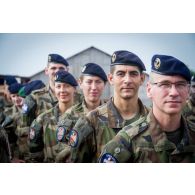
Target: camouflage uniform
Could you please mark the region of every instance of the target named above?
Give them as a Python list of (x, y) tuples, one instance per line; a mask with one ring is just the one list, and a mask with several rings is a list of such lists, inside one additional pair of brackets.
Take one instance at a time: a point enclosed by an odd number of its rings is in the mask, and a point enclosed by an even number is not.
[(140, 111), (136, 116), (129, 120), (124, 120), (113, 103), (111, 98), (107, 103), (99, 107), (93, 111), (88, 114), (86, 118), (80, 118), (74, 127), (72, 131), (70, 131), (70, 136), (69, 143), (72, 148), (71, 153), (71, 162), (97, 162), (97, 158), (98, 158), (104, 145), (114, 137), (118, 131), (122, 129), (125, 126), (137, 120), (141, 117), (148, 113), (148, 109), (144, 106), (140, 100), (138, 100), (139, 104)]
[(174, 143), (169, 140), (166, 133), (162, 131), (151, 110), (148, 116), (140, 119), (134, 123), (126, 127), (117, 134), (115, 138), (105, 145), (99, 161), (102, 162), (152, 162), (156, 163), (181, 162), (194, 162), (195, 146), (195, 126), (191, 130), (188, 122), (187, 124), (183, 116), (181, 120), (182, 122), (182, 128), (183, 132), (177, 144)]
[[(74, 126), (80, 117), (82, 117), (86, 116), (89, 112), (89, 111), (86, 105), (85, 100), (81, 101), (83, 102), (76, 104), (78, 105), (73, 106), (66, 111), (62, 116), (61, 118), (62, 120), (58, 123), (58, 127), (62, 127), (66, 129), (67, 129), (68, 134), (70, 131)], [(67, 151), (63, 151), (61, 153), (60, 152), (56, 158), (56, 160), (59, 162), (64, 162), (66, 157), (64, 156), (64, 152), (67, 153)], [(108, 100), (101, 100), (100, 105), (104, 104)], [(66, 150), (68, 148), (64, 149)]]
[(6, 163), (10, 162), (11, 158), (12, 158), (11, 154), (11, 150), (9, 144), (7, 135), (5, 131), (1, 125), (0, 126), (0, 163)]
[(191, 102), (193, 101), (189, 100), (186, 102), (186, 104), (183, 110), (183, 114), (186, 118), (187, 119), (193, 121), (194, 121), (195, 124), (195, 105)]
[[(30, 95), (25, 98), (25, 102), (23, 108), (23, 112), (22, 123), (21, 127), (26, 127), (28, 128), (31, 124), (32, 122), (37, 116), (53, 107), (58, 103), (57, 99), (49, 87), (48, 87), (41, 88), (43, 89), (33, 91)], [(75, 96), (75, 103), (81, 101), (81, 94), (78, 94), (78, 92)]]
[[(56, 106), (38, 116), (33, 122), (30, 128), (30, 132), (29, 136), (30, 142), (29, 146), (31, 154), (31, 160), (35, 162), (55, 162), (55, 158), (57, 154), (67, 146), (68, 135), (66, 130), (62, 128), (58, 130), (57, 127), (57, 123), (61, 120), (61, 116), (59, 114), (59, 110), (58, 103)], [(61, 132), (58, 131), (61, 130)]]
[(19, 153), (17, 145), (17, 136), (15, 131), (16, 129), (16, 120), (15, 122), (16, 115), (17, 117), (19, 113), (17, 107), (13, 105), (13, 106), (8, 109), (5, 110), (1, 118), (1, 124), (4, 128), (7, 134), (10, 145), (12, 157), (14, 158), (14, 157), (18, 158), (19, 157)]

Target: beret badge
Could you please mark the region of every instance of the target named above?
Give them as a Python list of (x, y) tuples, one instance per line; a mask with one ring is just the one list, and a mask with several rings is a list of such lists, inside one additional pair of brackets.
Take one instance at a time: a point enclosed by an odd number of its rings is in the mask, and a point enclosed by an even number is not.
[(116, 59), (116, 55), (115, 52), (112, 56), (112, 63), (114, 63)]
[(156, 58), (154, 62), (154, 65), (155, 69), (159, 69), (161, 64), (161, 62), (159, 58)]

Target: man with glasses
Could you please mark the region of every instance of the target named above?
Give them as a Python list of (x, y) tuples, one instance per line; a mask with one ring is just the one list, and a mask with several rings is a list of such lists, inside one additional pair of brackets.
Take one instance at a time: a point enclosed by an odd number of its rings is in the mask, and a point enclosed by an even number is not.
[(99, 159), (99, 162), (159, 162), (165, 163), (172, 162), (194, 162), (195, 144), (195, 126), (191, 125), (181, 114), (183, 108), (189, 95), (189, 85), (191, 77), (190, 71), (184, 63), (177, 59), (171, 56), (161, 55), (155, 55), (152, 59), (152, 65), (150, 79), (147, 85), (147, 95), (152, 101), (153, 105), (151, 110), (147, 116), (143, 117), (134, 123), (123, 128), (114, 138), (114, 139), (107, 143), (102, 152)]

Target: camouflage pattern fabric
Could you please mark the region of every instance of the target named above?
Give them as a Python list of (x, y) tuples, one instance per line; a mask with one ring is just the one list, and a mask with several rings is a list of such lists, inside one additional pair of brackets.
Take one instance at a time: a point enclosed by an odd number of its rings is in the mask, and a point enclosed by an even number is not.
[(88, 114), (87, 117), (81, 117), (76, 124), (73, 129), (70, 133), (69, 145), (72, 147), (71, 152), (71, 162), (96, 162), (99, 156), (104, 145), (112, 139), (118, 132), (120, 130), (126, 125), (130, 124), (135, 121), (142, 117), (148, 113), (148, 109), (144, 106), (140, 100), (138, 100), (140, 109), (139, 113), (134, 117), (130, 120), (127, 121), (123, 119), (117, 109), (113, 103), (111, 98), (107, 103), (99, 107), (93, 111)]
[(31, 157), (32, 162), (55, 162), (56, 156), (59, 152), (61, 152), (66, 146), (67, 148), (68, 134), (68, 130), (66, 127), (62, 128), (61, 127), (57, 128), (57, 124), (61, 119), (61, 115), (60, 117), (59, 112), (58, 103), (56, 106), (38, 116), (33, 122), (30, 128), (29, 138), (30, 142), (29, 145)]
[(11, 158), (12, 158), (10, 145), (9, 144), (7, 135), (5, 131), (1, 125), (0, 126), (0, 163), (6, 163), (10, 162)]
[[(86, 116), (89, 112), (89, 111), (86, 105), (85, 100), (83, 100), (83, 101), (75, 105), (70, 108), (63, 114), (61, 118), (62, 120), (58, 123), (58, 127), (62, 127), (67, 129), (68, 133), (74, 126), (80, 117), (82, 117)], [(57, 158), (59, 162), (65, 162), (66, 156), (63, 155), (66, 155), (69, 153), (66, 150), (68, 149), (69, 151), (70, 147), (68, 147), (62, 152), (61, 152)], [(106, 100), (101, 100), (100, 105), (104, 105), (102, 104), (106, 103)]]
[(107, 143), (103, 150), (99, 159), (99, 162), (118, 162), (122, 163), (126, 162), (155, 163), (166, 163), (173, 162), (177, 163), (182, 162), (194, 162), (195, 146), (195, 125), (192, 130), (189, 125), (183, 116), (181, 120), (183, 125), (183, 133), (180, 142), (176, 145), (172, 142), (167, 139), (166, 133), (162, 131), (151, 110), (147, 117), (143, 117), (134, 123), (128, 126), (123, 128), (114, 138), (114, 139)]

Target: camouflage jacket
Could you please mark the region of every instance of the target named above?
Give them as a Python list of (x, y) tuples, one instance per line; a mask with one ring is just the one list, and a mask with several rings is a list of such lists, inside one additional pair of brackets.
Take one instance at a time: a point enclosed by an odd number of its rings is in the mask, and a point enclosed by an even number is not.
[(144, 117), (132, 124), (128, 126), (123, 129), (117, 134), (113, 140), (106, 144), (99, 159), (99, 162), (140, 162), (144, 163), (151, 162), (157, 163), (180, 162), (194, 162), (195, 144), (195, 125), (193, 129), (189, 129), (189, 125), (182, 116), (183, 134), (180, 142), (176, 146), (173, 142), (169, 141), (165, 132), (163, 132), (151, 111), (146, 118)]
[[(89, 111), (84, 100), (82, 102), (75, 105), (70, 108), (62, 115), (61, 119), (62, 119), (58, 124), (58, 128), (61, 127), (66, 129), (69, 134), (70, 131), (74, 126), (80, 117), (82, 117), (86, 116), (89, 112)], [(65, 162), (66, 157), (62, 155), (67, 153), (66, 151), (62, 151), (62, 152), (58, 154), (57, 158), (58, 162)], [(104, 105), (102, 104), (106, 103), (106, 100), (101, 100), (100, 105)]]
[(184, 106), (183, 112), (182, 112), (186, 119), (191, 121), (195, 123), (195, 105), (191, 102), (193, 101), (189, 100), (186, 102), (185, 108)]
[(57, 123), (61, 120), (61, 116), (59, 114), (59, 110), (58, 103), (56, 106), (38, 116), (33, 122), (30, 128), (29, 138), (30, 142), (29, 147), (30, 148), (31, 160), (34, 162), (55, 162), (56, 155), (61, 151), (67, 146), (68, 134), (66, 130), (66, 129), (61, 127), (57, 128)]
[(12, 158), (11, 150), (8, 139), (6, 132), (0, 124), (0, 163), (6, 163), (10, 162), (10, 161)]
[[(34, 119), (40, 114), (45, 112), (56, 105), (58, 101), (57, 99), (49, 87), (50, 86), (48, 86), (41, 89), (33, 91), (30, 95), (25, 98), (25, 101), (23, 107), (23, 114), (21, 127), (29, 127)], [(74, 99), (74, 103), (78, 103), (78, 102), (82, 101), (82, 95), (78, 93), (76, 93)]]
[(97, 158), (100, 154), (103, 146), (115, 136), (117, 132), (125, 126), (142, 117), (148, 113), (148, 109), (144, 106), (140, 100), (139, 101), (140, 112), (133, 118), (131, 120), (125, 121), (121, 116), (117, 109), (113, 103), (111, 98), (107, 103), (99, 107), (93, 111), (88, 114), (87, 117), (81, 117), (76, 124), (73, 129), (70, 133), (69, 143), (72, 148), (71, 151), (71, 162), (97, 162)]

